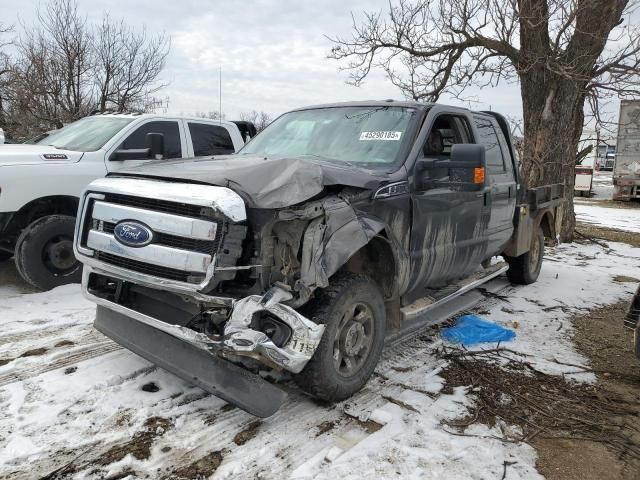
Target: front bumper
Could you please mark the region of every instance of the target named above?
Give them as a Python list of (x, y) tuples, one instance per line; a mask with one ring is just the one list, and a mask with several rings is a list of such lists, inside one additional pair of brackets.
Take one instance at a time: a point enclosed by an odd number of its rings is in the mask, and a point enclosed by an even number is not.
[(126, 348), (157, 365), (252, 414), (261, 417), (268, 417), (278, 410), (286, 398), (286, 393), (260, 377), (234, 364), (219, 357), (215, 350), (208, 351), (140, 321), (132, 321), (132, 316), (98, 305), (95, 322), (96, 329)]
[[(214, 338), (179, 324), (172, 324), (104, 297), (92, 287), (91, 275), (105, 276), (103, 272), (85, 264), (83, 274), (82, 288), (84, 296), (98, 305), (95, 327), (118, 343), (154, 363), (257, 416), (267, 416), (272, 414), (284, 400), (284, 393), (258, 376), (228, 360), (237, 360), (243, 357), (257, 360), (269, 367), (279, 368), (298, 374), (313, 355), (321, 339), (325, 327), (314, 323), (281, 302), (290, 298), (289, 293), (277, 286), (263, 296), (253, 295), (238, 300), (228, 299), (226, 307), (231, 311), (224, 328), (224, 335)], [(291, 335), (283, 345), (276, 345), (266, 333), (252, 328), (254, 317), (262, 313), (275, 317), (291, 329)], [(241, 376), (237, 381), (229, 381), (232, 376)]]

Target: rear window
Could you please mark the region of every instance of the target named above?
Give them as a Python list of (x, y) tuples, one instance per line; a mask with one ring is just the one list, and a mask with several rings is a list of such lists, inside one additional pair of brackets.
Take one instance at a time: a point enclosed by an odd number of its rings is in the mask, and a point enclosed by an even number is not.
[(194, 154), (197, 157), (202, 156), (221, 155), (234, 153), (235, 151), (232, 140), (228, 132), (225, 127), (206, 124), (193, 123), (189, 122), (188, 126), (193, 144)]
[(496, 171), (504, 171), (505, 168), (503, 156), (496, 131), (490, 119), (485, 117), (475, 116), (474, 121), (477, 130), (479, 134), (478, 143), (485, 146), (487, 167), (491, 170)]

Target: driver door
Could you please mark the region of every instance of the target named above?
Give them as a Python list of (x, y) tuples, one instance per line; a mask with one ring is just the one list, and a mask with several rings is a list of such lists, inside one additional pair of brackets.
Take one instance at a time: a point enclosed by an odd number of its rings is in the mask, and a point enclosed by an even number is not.
[(185, 138), (182, 121), (176, 120), (151, 120), (141, 124), (137, 124), (132, 131), (127, 132), (123, 137), (122, 141), (118, 141), (115, 146), (112, 146), (108, 152), (106, 159), (107, 171), (112, 172), (124, 168), (132, 168), (156, 159), (142, 157), (134, 159), (118, 160), (114, 154), (118, 150), (143, 149), (146, 147), (146, 135), (149, 133), (159, 133), (163, 135), (164, 139), (164, 152), (163, 159), (180, 158), (187, 152)]
[(414, 166), (413, 179), (410, 193), (412, 205), (412, 223), (410, 243), (412, 272), (409, 291), (411, 300), (427, 294), (426, 289), (439, 287), (454, 279), (461, 278), (473, 272), (483, 260), (487, 243), (486, 230), (488, 219), (488, 211), (483, 190), (472, 190), (454, 184), (460, 181), (462, 176), (474, 171), (455, 168), (436, 168), (420, 171), (421, 160), (449, 160), (452, 146), (458, 143), (474, 143), (471, 125), (468, 117), (461, 113), (450, 113), (433, 109), (424, 125), (430, 129), (421, 156)]

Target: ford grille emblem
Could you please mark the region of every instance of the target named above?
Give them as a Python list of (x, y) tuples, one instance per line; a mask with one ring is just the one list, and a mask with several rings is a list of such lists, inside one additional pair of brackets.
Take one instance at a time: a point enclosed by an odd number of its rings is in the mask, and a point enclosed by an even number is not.
[(132, 247), (142, 247), (148, 245), (153, 239), (153, 232), (146, 226), (140, 223), (132, 221), (122, 221), (115, 226), (114, 233), (115, 238), (122, 244)]

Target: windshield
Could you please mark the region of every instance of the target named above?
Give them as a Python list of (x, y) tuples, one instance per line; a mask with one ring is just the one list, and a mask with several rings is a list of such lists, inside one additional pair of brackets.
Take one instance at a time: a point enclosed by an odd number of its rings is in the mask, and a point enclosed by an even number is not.
[(417, 110), (413, 108), (393, 107), (389, 106), (373, 107), (334, 107), (290, 112), (280, 117), (245, 146), (239, 153), (269, 156), (309, 156), (331, 161), (372, 167), (387, 167), (395, 162), (400, 153)]
[(67, 125), (61, 129), (54, 131), (43, 137), (35, 139), (34, 144), (49, 145), (62, 149), (84, 152), (96, 151), (102, 147), (111, 138), (125, 126), (134, 120), (132, 118), (114, 117), (95, 116), (93, 117), (87, 117)]

